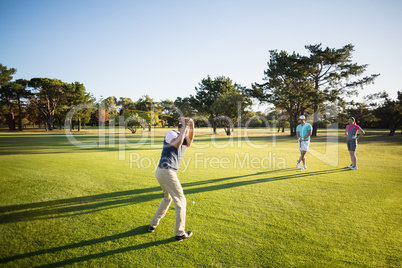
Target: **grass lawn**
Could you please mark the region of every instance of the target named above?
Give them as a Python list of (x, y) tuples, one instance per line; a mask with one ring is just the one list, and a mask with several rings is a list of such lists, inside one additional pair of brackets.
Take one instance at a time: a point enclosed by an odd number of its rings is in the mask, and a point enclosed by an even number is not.
[(385, 130), (366, 130), (367, 135), (360, 140), (357, 152), (359, 169), (354, 171), (344, 168), (351, 163), (342, 130), (322, 131), (312, 140), (307, 159), (308, 170), (295, 169), (299, 153), (295, 139), (282, 134), (274, 135), (262, 129), (235, 132), (231, 138), (221, 134), (212, 137), (210, 129), (199, 129), (194, 144), (185, 152), (178, 174), (187, 199), (187, 212), (186, 229), (194, 232), (193, 238), (182, 242), (174, 242), (174, 204), (153, 234), (146, 231), (163, 195), (154, 173), (161, 151), (165, 129), (155, 129), (152, 135), (140, 131), (136, 134), (127, 133), (124, 145), (118, 134), (108, 130), (100, 134), (94, 130), (74, 132), (74, 138), (81, 146), (73, 146), (63, 131), (44, 132), (36, 131), (17, 133), (0, 132), (0, 267), (277, 267), (402, 267), (402, 134), (387, 138)]

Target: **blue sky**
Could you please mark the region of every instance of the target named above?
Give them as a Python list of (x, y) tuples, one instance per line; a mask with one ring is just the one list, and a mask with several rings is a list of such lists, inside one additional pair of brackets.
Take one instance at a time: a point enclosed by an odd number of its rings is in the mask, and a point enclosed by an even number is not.
[(80, 81), (97, 98), (104, 96), (129, 97), (135, 100), (146, 94), (157, 100), (172, 99), (195, 94), (195, 88), (204, 77), (228, 76), (235, 82), (248, 87), (255, 82), (261, 82), (269, 59), (269, 50), (283, 50), (308, 55), (304, 45), (322, 43), (323, 47), (339, 48), (350, 43), (356, 47), (352, 58), (359, 64), (369, 64), (366, 74), (382, 73), (375, 84), (368, 86), (359, 96), (386, 90), (392, 98), (396, 98), (396, 92), (402, 89), (400, 74), (402, 70), (402, 20), (400, 16), (402, 9), (402, 1), (343, 0), (337, 1), (257, 1), (253, 0), (241, 1), (140, 1), (38, 0), (32, 1), (0, 0), (0, 22), (2, 26), (0, 46), (0, 63), (18, 70), (14, 78), (50, 77), (60, 79), (66, 82)]

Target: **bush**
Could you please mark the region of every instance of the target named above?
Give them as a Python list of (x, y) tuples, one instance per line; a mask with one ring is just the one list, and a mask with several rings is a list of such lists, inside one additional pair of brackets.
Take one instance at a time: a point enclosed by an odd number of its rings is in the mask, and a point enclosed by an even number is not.
[(319, 121), (318, 124), (318, 128), (326, 128), (327, 126), (332, 124), (331, 121), (327, 120), (322, 120), (324, 121)]
[(264, 125), (263, 121), (259, 118), (254, 118), (256, 119), (251, 120), (249, 124), (248, 123), (248, 127), (252, 127), (254, 128), (259, 127), (263, 127)]

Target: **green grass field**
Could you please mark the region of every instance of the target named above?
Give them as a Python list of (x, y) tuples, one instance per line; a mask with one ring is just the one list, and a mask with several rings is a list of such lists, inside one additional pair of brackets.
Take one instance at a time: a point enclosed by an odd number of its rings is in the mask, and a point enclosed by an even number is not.
[(276, 136), (261, 129), (241, 133), (235, 132), (232, 138), (222, 135), (212, 136), (209, 129), (199, 129), (194, 145), (186, 151), (178, 173), (187, 199), (187, 212), (186, 229), (194, 231), (194, 238), (181, 242), (174, 242), (174, 204), (154, 233), (147, 233), (147, 227), (163, 196), (154, 174), (166, 129), (156, 129), (153, 137), (147, 133), (127, 134), (128, 147), (120, 143), (119, 134), (107, 131), (99, 136), (94, 129), (73, 134), (81, 145), (100, 141), (101, 145), (83, 148), (72, 145), (63, 131), (46, 132), (0, 133), (0, 267), (330, 267), (402, 267), (402, 134), (387, 138), (385, 130), (366, 130), (367, 134), (360, 142), (357, 153), (359, 170), (353, 171), (346, 168), (350, 161), (342, 131), (322, 132), (312, 142), (307, 158), (308, 169), (303, 171), (294, 167), (299, 153), (295, 139), (281, 134)]

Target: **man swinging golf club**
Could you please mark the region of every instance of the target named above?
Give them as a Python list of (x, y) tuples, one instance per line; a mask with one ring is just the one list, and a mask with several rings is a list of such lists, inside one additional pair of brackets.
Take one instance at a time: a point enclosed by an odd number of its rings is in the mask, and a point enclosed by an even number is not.
[(307, 169), (306, 162), (306, 153), (307, 153), (310, 142), (310, 137), (312, 133), (312, 126), (308, 123), (306, 123), (305, 117), (306, 116), (302, 115), (299, 117), (300, 123), (296, 129), (296, 133), (298, 140), (299, 147), (300, 153), (300, 157), (297, 161), (296, 169), (300, 167), (301, 162), (304, 164), (301, 168), (301, 170)]
[(148, 231), (153, 233), (160, 221), (165, 215), (173, 199), (175, 206), (175, 225), (174, 229), (176, 242), (189, 238), (193, 235), (193, 231), (185, 231), (186, 205), (186, 199), (181, 185), (177, 175), (180, 161), (184, 153), (185, 149), (191, 145), (193, 141), (195, 132), (194, 122), (191, 118), (180, 117), (179, 122), (178, 131), (173, 130), (168, 131), (164, 139), (164, 144), (159, 164), (156, 173), (156, 177), (164, 193), (164, 198), (160, 204), (150, 224)]

